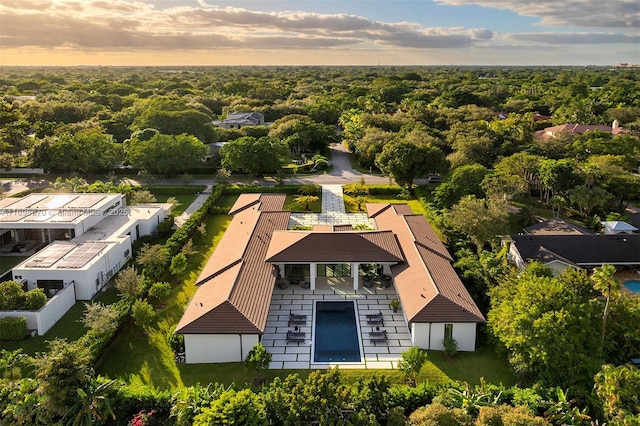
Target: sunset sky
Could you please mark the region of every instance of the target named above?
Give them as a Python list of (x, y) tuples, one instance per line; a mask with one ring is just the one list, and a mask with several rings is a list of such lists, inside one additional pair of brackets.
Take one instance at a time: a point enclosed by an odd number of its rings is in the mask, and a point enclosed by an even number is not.
[(640, 63), (640, 0), (419, 0), (241, 0), (231, 1), (201, 0), (1, 0), (0, 5), (0, 65), (336, 65), (604, 65), (622, 62)]

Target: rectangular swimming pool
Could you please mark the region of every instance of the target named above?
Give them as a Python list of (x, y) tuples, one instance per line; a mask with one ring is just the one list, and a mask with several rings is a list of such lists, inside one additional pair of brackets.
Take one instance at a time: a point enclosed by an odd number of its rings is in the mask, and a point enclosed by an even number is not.
[(314, 362), (361, 362), (361, 356), (356, 317), (355, 306), (353, 301), (343, 302), (328, 302), (316, 302), (315, 328)]

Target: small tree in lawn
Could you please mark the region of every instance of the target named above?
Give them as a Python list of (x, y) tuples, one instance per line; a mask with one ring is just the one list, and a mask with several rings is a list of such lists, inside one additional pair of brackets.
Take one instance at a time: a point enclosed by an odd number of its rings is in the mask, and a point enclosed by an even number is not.
[(207, 232), (207, 227), (205, 222), (203, 222), (199, 225), (196, 227), (197, 231), (202, 237), (206, 236)]
[(188, 265), (188, 261), (186, 255), (182, 253), (179, 253), (173, 257), (171, 261), (170, 268), (170, 272), (177, 277), (185, 271)]
[(186, 256), (188, 264), (189, 262), (189, 258), (194, 255), (198, 254), (198, 252), (194, 247), (193, 240), (189, 239), (183, 246), (180, 251), (180, 253)]
[(132, 307), (132, 315), (135, 321), (136, 325), (143, 329), (146, 333), (152, 322), (155, 317), (155, 313), (153, 307), (146, 301), (141, 299), (137, 299), (134, 303)]
[(162, 300), (166, 298), (171, 292), (171, 284), (167, 282), (155, 282), (149, 290), (149, 297), (155, 299), (161, 305)]
[(265, 349), (263, 345), (257, 343), (250, 351), (244, 361), (244, 366), (250, 370), (256, 371), (257, 376), (257, 380), (260, 384), (264, 381), (264, 377), (263, 379), (260, 374), (267, 370), (272, 360), (272, 354)]
[(115, 281), (115, 286), (121, 296), (127, 298), (134, 299), (139, 297), (142, 293), (143, 289), (140, 277), (132, 266), (120, 271)]
[(402, 359), (398, 363), (398, 367), (402, 372), (410, 383), (410, 385), (415, 386), (418, 373), (419, 373), (422, 367), (427, 360), (427, 353), (415, 346), (402, 353)]
[(96, 331), (98, 333), (104, 333), (115, 328), (117, 324), (119, 315), (118, 311), (114, 305), (105, 305), (101, 303), (92, 302), (90, 303), (85, 303), (85, 311), (81, 321), (87, 329)]

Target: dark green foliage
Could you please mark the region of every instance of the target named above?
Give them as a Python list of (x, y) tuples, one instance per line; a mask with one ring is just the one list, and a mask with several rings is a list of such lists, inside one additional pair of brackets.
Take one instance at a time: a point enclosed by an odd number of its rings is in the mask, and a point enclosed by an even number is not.
[(24, 309), (34, 311), (40, 310), (47, 302), (47, 298), (45, 294), (43, 289), (39, 288), (35, 288), (26, 292), (24, 296)]
[(409, 416), (409, 424), (417, 426), (471, 426), (473, 423), (471, 416), (466, 413), (462, 410), (458, 408), (449, 408), (437, 402), (418, 409)]
[(259, 380), (261, 379), (261, 375), (268, 369), (272, 359), (272, 354), (265, 349), (261, 344), (257, 344), (251, 348), (244, 361), (245, 367), (250, 370), (255, 371)]
[(163, 174), (174, 177), (189, 170), (205, 167), (203, 161), (209, 150), (202, 142), (195, 137), (184, 134), (179, 135), (157, 134), (147, 141), (132, 139), (127, 146), (126, 156), (134, 168), (154, 173)]
[(194, 417), (194, 426), (223, 425), (256, 426), (268, 425), (264, 404), (258, 396), (248, 389), (237, 392), (232, 389), (222, 393), (217, 399), (212, 401), (209, 408), (203, 408), (201, 413)]
[(180, 352), (184, 352), (184, 334), (175, 334), (175, 327), (172, 327), (167, 334), (166, 338), (172, 350), (176, 353)]
[(22, 340), (27, 334), (27, 323), (25, 317), (7, 317), (3, 318), (0, 318), (0, 341), (11, 341)]
[(483, 198), (485, 194), (481, 187), (482, 181), (489, 172), (484, 166), (476, 164), (461, 166), (453, 170), (453, 171), (447, 180), (438, 186), (434, 192), (434, 200), (439, 206), (449, 208), (461, 200), (461, 198), (467, 195), (474, 195), (479, 198)]
[(21, 284), (14, 281), (6, 281), (1, 283), (0, 284), (0, 310), (18, 310), (22, 308), (24, 304), (24, 292)]
[(170, 232), (174, 224), (174, 218), (170, 216), (170, 217), (165, 218), (162, 222), (159, 223), (156, 230), (158, 235), (158, 236), (163, 237), (167, 236)]
[(42, 395), (42, 407), (51, 419), (62, 417), (75, 403), (78, 395), (77, 390), (86, 388), (91, 380), (90, 358), (87, 350), (76, 343), (69, 343), (64, 340), (57, 339), (49, 342), (49, 352), (40, 354), (34, 361), (36, 368), (36, 379), (39, 385), (38, 390)]
[(290, 155), (287, 143), (271, 137), (262, 137), (258, 139), (246, 136), (227, 143), (220, 149), (220, 153), (222, 160), (222, 165), (225, 169), (236, 172), (247, 173), (257, 176), (267, 173), (277, 172), (281, 166), (285, 164)]

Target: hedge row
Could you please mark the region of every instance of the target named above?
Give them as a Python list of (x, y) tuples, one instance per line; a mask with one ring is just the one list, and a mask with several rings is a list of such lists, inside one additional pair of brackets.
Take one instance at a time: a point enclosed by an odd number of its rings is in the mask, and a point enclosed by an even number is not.
[(138, 190), (147, 190), (152, 193), (158, 195), (194, 195), (198, 194), (202, 192), (206, 189), (206, 185), (144, 185), (140, 186), (137, 186), (131, 189)]
[(0, 318), (0, 341), (15, 341), (24, 339), (27, 334), (27, 323), (25, 317), (7, 317), (3, 318)]
[(299, 188), (300, 190), (300, 185), (280, 185), (267, 187), (252, 185), (232, 185), (224, 187), (223, 195), (237, 195), (245, 193), (275, 193), (294, 194), (298, 194)]

